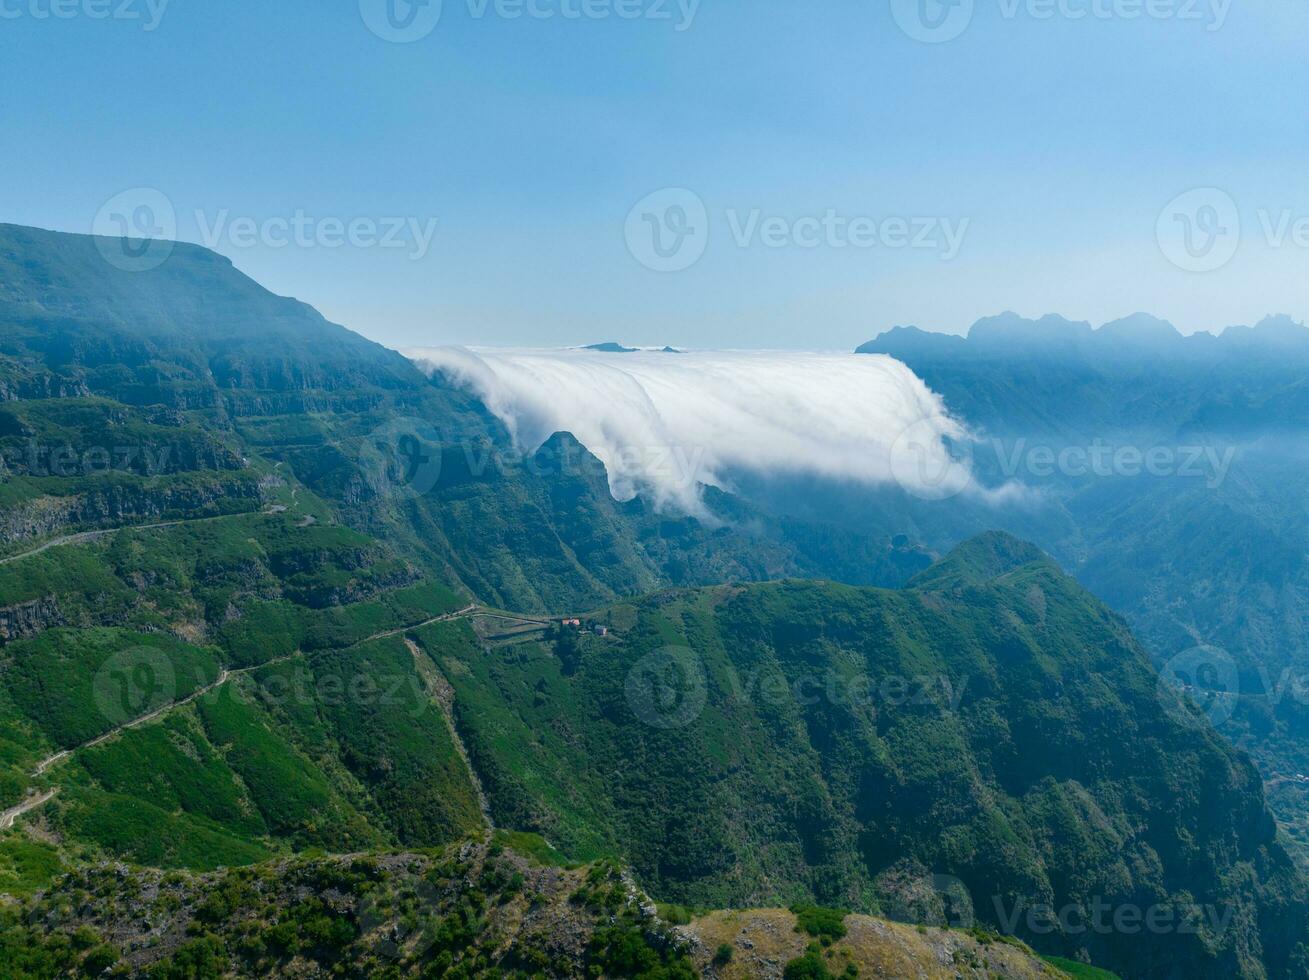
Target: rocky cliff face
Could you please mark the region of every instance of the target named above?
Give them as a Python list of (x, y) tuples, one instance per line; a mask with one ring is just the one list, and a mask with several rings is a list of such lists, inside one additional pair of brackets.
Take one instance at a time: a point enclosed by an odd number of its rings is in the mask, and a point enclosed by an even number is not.
[(43, 496), (0, 511), (0, 544), (13, 545), (82, 530), (116, 527), (175, 518), (192, 518), (258, 508), (263, 495), (259, 482), (239, 480), (229, 482), (163, 486), (158, 488), (133, 485), (109, 484), (67, 497)]
[(35, 635), (47, 629), (64, 624), (64, 618), (61, 613), (57, 599), (53, 594), (38, 599), (0, 608), (0, 643)]

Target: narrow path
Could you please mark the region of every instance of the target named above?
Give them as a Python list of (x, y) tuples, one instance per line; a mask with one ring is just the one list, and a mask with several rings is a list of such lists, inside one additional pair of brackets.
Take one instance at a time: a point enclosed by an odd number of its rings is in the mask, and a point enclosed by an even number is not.
[[(128, 730), (135, 728), (157, 718), (170, 711), (188, 704), (223, 685), (231, 678), (286, 661), (302, 654), (298, 651), (260, 664), (233, 670), (223, 668), (215, 681), (198, 689), (183, 699), (169, 703), (74, 747), (57, 752), (39, 762), (32, 775), (38, 777), (68, 758), (76, 751), (97, 746)], [(475, 603), (462, 609), (437, 616), (423, 622), (376, 634), (360, 642), (368, 642), (401, 634), (436, 623), (461, 618), (477, 608)]]
[(54, 548), (72, 544), (79, 544), (114, 533), (119, 529), (115, 528), (85, 532), (58, 537), (30, 550), (0, 560), (0, 565), (4, 565), (37, 555)]
[(456, 726), (453, 714), (454, 691), (435, 663), (407, 634), (404, 640), (414, 660), (415, 667), (427, 686), (429, 694), (439, 707), (457, 752), (464, 764), (477, 799), (479, 808), (487, 827), (494, 831), (495, 825), (491, 815), (489, 804), (482, 784)]
[(479, 607), (475, 604), (470, 604), (462, 609), (436, 616), (423, 622), (378, 633), (359, 641), (359, 643), (366, 643), (410, 632), (440, 622), (448, 621), (464, 617), (472, 613)]
[(0, 830), (7, 830), (13, 828), (18, 817), (45, 804), (58, 793), (58, 789), (54, 788), (42, 794), (32, 797), (18, 805), (0, 813)]
[[(279, 513), (288, 510), (287, 506), (274, 504), (269, 510), (242, 511), (238, 513), (214, 515), (206, 517), (182, 519), (138, 525), (124, 525), (117, 527), (93, 530), (60, 536), (27, 551), (0, 559), (0, 566), (37, 555), (54, 548), (83, 543), (121, 531), (143, 531), (250, 516), (261, 513)], [(292, 507), (299, 509), (297, 498), (299, 487), (294, 486), (291, 493)], [(307, 515), (299, 526), (304, 527), (317, 522), (312, 515)], [(283, 464), (279, 462), (274, 468), (278, 468)]]
[(183, 519), (139, 525), (125, 525), (117, 527), (82, 532), (58, 537), (25, 552), (0, 559), (0, 565), (8, 564), (37, 555), (57, 547), (84, 543), (102, 537), (124, 531), (144, 531), (250, 516), (261, 511), (245, 511), (240, 513), (217, 515), (200, 518)]
[(480, 618), (488, 618), (520, 623), (536, 624), (542, 626), (548, 626), (553, 624), (553, 619), (521, 614), (507, 613), (489, 609), (488, 607), (478, 606), (474, 614)]
[[(74, 747), (57, 752), (39, 762), (31, 775), (39, 777), (80, 750), (97, 746), (127, 731), (138, 727), (192, 702), (224, 685), (232, 678), (289, 660), (302, 654), (298, 651), (260, 664), (232, 670), (223, 668), (213, 682), (194, 691), (184, 698), (164, 705)], [(415, 661), (415, 665), (426, 684), (430, 695), (440, 708), (456, 749), (465, 765), (488, 827), (494, 828), (485, 792), (455, 725), (452, 710), (454, 692), (436, 666), (406, 634), (404, 639)], [(403, 634), (439, 622), (449, 621), (471, 615), (489, 615), (495, 618), (519, 618), (484, 611), (485, 607), (473, 603), (461, 609), (436, 616), (423, 622), (376, 634), (361, 643)], [(0, 813), (0, 829), (12, 829), (18, 817), (46, 803), (58, 793), (59, 787), (54, 788)], [(115, 533), (107, 530), (86, 533), (92, 535)], [(43, 547), (55, 547), (54, 541)], [(150, 527), (172, 526), (165, 524)]]
[(39, 777), (53, 766), (67, 759), (74, 752), (99, 745), (125, 732), (147, 723), (171, 711), (186, 705), (222, 686), (233, 677), (249, 673), (290, 659), (300, 654), (296, 652), (255, 665), (234, 670), (222, 669), (215, 681), (194, 691), (184, 698), (161, 706), (70, 749), (63, 750), (41, 761), (31, 775)]

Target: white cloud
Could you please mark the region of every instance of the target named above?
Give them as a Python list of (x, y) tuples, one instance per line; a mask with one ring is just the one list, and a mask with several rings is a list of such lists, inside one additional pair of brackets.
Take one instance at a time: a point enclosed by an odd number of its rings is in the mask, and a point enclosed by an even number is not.
[(941, 400), (904, 364), (886, 356), (787, 352), (607, 353), (579, 350), (473, 350), (456, 347), (415, 349), (403, 352), (430, 373), (441, 372), (472, 390), (506, 426), (520, 449), (532, 453), (556, 432), (567, 431), (605, 463), (612, 494), (620, 501), (646, 494), (657, 506), (702, 515), (701, 484), (728, 488), (733, 471), (815, 475), (876, 485), (897, 484), (922, 497), (938, 499), (974, 488), (969, 462), (958, 458), (958, 445), (970, 437), (963, 426), (948, 415)]

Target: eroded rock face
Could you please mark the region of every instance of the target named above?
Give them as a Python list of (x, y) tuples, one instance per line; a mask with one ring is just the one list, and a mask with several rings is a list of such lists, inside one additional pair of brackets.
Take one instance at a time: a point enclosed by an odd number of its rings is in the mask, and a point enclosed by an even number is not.
[(30, 601), (0, 608), (0, 643), (6, 643), (16, 639), (33, 636), (55, 626), (63, 625), (64, 621), (56, 596), (50, 595)]
[(220, 503), (234, 499), (245, 502), (245, 509), (255, 509), (262, 500), (264, 492), (254, 479), (192, 485), (166, 485), (156, 489), (136, 486), (111, 485), (66, 497), (44, 496), (0, 512), (0, 544), (14, 544), (65, 533), (173, 518), (209, 516), (217, 513)]
[(41, 372), (26, 376), (21, 375), (0, 379), (0, 402), (27, 399), (84, 398), (91, 393), (83, 380), (76, 378), (66, 378), (50, 373)]

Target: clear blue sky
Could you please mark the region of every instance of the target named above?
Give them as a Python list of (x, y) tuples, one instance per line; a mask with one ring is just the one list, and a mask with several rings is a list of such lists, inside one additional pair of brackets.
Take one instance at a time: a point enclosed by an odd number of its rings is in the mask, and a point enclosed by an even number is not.
[[(1189, 20), (1190, 0), (1062, 0), (1085, 18), (1063, 17), (1053, 0), (976, 0), (968, 28), (945, 44), (914, 41), (897, 25), (890, 0), (702, 0), (688, 26), (675, 0), (657, 20), (656, 0), (589, 0), (591, 17), (569, 17), (584, 0), (535, 0), (539, 15), (508, 19), (472, 0), (447, 0), (430, 35), (408, 44), (388, 43), (367, 28), (358, 0), (170, 0), (152, 31), (149, 0), (60, 0), (72, 17), (44, 17), (52, 0), (0, 0), (0, 220), (88, 232), (107, 201), (128, 188), (153, 187), (176, 209), (178, 236), (197, 242), (215, 221), (306, 218), (339, 220), (401, 218), (437, 222), (430, 248), (285, 246), (224, 234), (214, 246), (271, 289), (309, 301), (333, 318), (389, 344), (555, 345), (608, 339), (703, 346), (849, 348), (897, 322), (960, 332), (977, 317), (1007, 309), (1103, 321), (1144, 308), (1188, 329), (1212, 329), (1279, 311), (1309, 318), (1309, 223), (1297, 243), (1292, 223), (1309, 215), (1309, 8), (1302, 0), (1231, 0), (1200, 0)], [(1186, 271), (1168, 260), (1155, 232), (1163, 207), (1185, 190), (1213, 185), (1231, 196), (1243, 231), (1234, 255), (1214, 272)], [(664, 187), (690, 188), (704, 205), (707, 241), (702, 258), (679, 272), (652, 272), (627, 246), (627, 216), (638, 200)], [(968, 221), (957, 256), (944, 260), (942, 248), (898, 248), (891, 218)], [(752, 210), (816, 246), (767, 247), (762, 227), (741, 247), (732, 224), (748, 225)], [(890, 239), (871, 246), (801, 221), (831, 213)], [(1221, 207), (1193, 215), (1199, 226), (1232, 233)], [(137, 19), (93, 18), (98, 2), (117, 8)], [(663, 199), (652, 219), (684, 228)], [(1126, 17), (1151, 2), (1157, 16)], [(615, 17), (619, 3), (640, 18)]]

